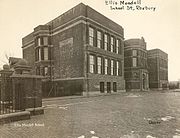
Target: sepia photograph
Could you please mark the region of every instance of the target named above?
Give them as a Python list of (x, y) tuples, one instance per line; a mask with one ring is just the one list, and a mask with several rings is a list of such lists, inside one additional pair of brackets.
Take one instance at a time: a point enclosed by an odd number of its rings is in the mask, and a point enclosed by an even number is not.
[(0, 36), (1, 40), (0, 51), (0, 138), (180, 138), (180, 48), (179, 44), (180, 36), (180, 0), (12, 0), (0, 0)]

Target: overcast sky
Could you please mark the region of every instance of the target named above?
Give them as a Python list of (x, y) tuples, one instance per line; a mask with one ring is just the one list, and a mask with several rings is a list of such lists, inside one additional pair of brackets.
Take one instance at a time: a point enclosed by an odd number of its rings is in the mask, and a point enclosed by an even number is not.
[[(114, 10), (110, 10), (110, 7), (105, 4), (105, 0), (0, 0), (0, 38), (1, 42), (0, 47), (0, 66), (2, 66), (6, 60), (5, 58), (5, 54), (12, 56), (18, 57), (22, 57), (22, 38), (28, 34), (32, 32), (35, 27), (41, 24), (44, 24), (48, 22), (81, 2), (90, 6), (99, 12), (121, 25), (124, 29), (125, 35), (125, 39), (134, 38), (139, 38), (144, 37), (147, 44), (147, 49), (158, 48), (168, 53), (169, 63), (169, 80), (175, 80), (180, 79), (180, 47), (179, 43), (180, 39), (180, 4), (179, 0), (141, 0), (142, 5), (140, 6), (156, 7), (156, 11), (140, 11)], [(115, 1), (120, 1), (118, 0), (112, 0)]]

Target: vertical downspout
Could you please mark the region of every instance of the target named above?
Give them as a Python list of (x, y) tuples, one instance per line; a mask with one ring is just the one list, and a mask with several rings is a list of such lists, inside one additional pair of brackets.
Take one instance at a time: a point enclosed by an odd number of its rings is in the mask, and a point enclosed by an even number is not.
[(86, 77), (85, 75), (86, 81), (86, 89), (87, 97), (89, 97), (89, 83), (88, 78), (89, 80), (88, 75), (88, 59), (87, 61), (88, 57), (87, 54), (88, 56), (87, 51), (87, 33), (88, 35), (87, 28), (88, 28), (87, 21), (87, 5), (84, 6), (86, 6), (85, 9), (85, 20), (86, 24), (85, 29), (85, 61), (84, 65), (86, 68), (85, 69), (85, 73)]
[(53, 19), (49, 27), (50, 37), (50, 42), (51, 40), (50, 47), (50, 88), (51, 86), (50, 91), (48, 94), (48, 97), (53, 90), (54, 88), (53, 74), (52, 60), (53, 58), (52, 57), (53, 53), (52, 55), (53, 49), (53, 44), (52, 40), (53, 42), (52, 36), (53, 38)]
[(157, 80), (158, 84), (158, 90), (161, 89), (160, 84), (160, 71), (159, 58), (159, 51), (157, 51), (157, 72), (158, 76), (157, 74), (158, 78), (157, 76), (158, 82)]
[(52, 31), (51, 26), (49, 26), (50, 40), (51, 41), (50, 44), (51, 44), (50, 47), (50, 52), (49, 52), (51, 55), (49, 56), (50, 58), (50, 82), (52, 82), (52, 62), (51, 59), (52, 61), (52, 54), (51, 54), (52, 52), (52, 47), (51, 49), (52, 41), (52, 34), (51, 29)]

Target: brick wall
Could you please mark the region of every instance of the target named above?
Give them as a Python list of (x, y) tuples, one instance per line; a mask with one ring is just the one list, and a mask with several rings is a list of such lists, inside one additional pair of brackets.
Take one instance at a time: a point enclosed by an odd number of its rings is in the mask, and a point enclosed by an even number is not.
[(118, 35), (124, 36), (124, 31), (122, 27), (120, 25), (109, 19), (100, 13), (91, 8), (92, 7), (87, 6), (87, 17), (94, 20), (95, 21), (110, 29), (111, 30), (115, 31), (116, 32), (120, 34)]
[(33, 46), (23, 49), (23, 60), (24, 58), (27, 62), (28, 60), (28, 65), (32, 67), (32, 73), (35, 74), (35, 57), (34, 44)]
[(168, 86), (168, 54), (159, 49), (153, 49), (148, 51), (148, 59), (149, 75), (149, 82), (150, 84), (149, 83), (150, 88), (167, 88)]
[(61, 25), (62, 25), (80, 16), (84, 16), (85, 18), (86, 12), (86, 5), (85, 5), (81, 3), (79, 4), (66, 12), (61, 15), (53, 20), (47, 23), (46, 25), (49, 25), (54, 29), (60, 26)]
[(22, 48), (27, 44), (32, 41), (33, 41), (34, 37), (34, 33), (33, 32), (29, 34), (23, 38), (22, 39)]
[(82, 24), (79, 24), (54, 36), (52, 42), (53, 42), (54, 50), (54, 71), (54, 76), (58, 78), (69, 78), (82, 77), (84, 73), (83, 72), (84, 66), (83, 61), (84, 57), (83, 50), (83, 36), (82, 31), (83, 33), (83, 28)]

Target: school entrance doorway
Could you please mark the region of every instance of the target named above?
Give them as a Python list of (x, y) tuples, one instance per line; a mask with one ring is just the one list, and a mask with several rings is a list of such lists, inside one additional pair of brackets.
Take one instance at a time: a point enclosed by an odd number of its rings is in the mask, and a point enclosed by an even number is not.
[(143, 73), (142, 78), (142, 87), (141, 85), (142, 90), (148, 90), (148, 81), (147, 76), (148, 78), (147, 74)]

